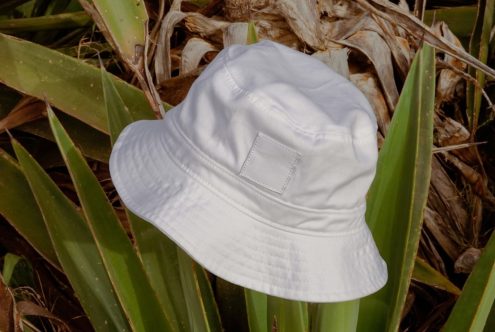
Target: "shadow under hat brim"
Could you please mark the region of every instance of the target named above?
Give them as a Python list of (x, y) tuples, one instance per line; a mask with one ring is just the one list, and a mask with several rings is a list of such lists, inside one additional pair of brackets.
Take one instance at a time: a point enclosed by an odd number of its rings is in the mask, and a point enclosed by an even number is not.
[(289, 299), (311, 302), (337, 302), (360, 298), (375, 292), (384, 286), (387, 280), (387, 268), (376, 247), (370, 232), (363, 219), (362, 227), (349, 233), (323, 234), (310, 234), (281, 229), (260, 221), (255, 215), (247, 213), (224, 195), (219, 188), (214, 188), (208, 184), (208, 179), (200, 179), (174, 159), (173, 152), (179, 149), (189, 149), (186, 144), (169, 149), (166, 144), (167, 134), (163, 120), (140, 120), (129, 125), (122, 131), (113, 148), (109, 162), (111, 177), (123, 203), (133, 213), (157, 227), (201, 265), (214, 274), (230, 282), (271, 295)]

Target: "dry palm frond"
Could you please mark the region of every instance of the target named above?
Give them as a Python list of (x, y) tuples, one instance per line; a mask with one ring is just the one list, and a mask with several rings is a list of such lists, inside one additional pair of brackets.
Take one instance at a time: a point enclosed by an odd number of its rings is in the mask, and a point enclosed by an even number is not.
[(376, 71), (378, 77), (383, 87), (384, 94), (386, 98), (389, 108), (393, 110), (397, 102), (399, 94), (397, 88), (394, 77), (391, 53), (384, 40), (374, 31), (359, 31), (345, 40), (339, 41), (341, 43), (345, 45), (356, 49), (363, 53), (372, 63)]
[(201, 60), (206, 53), (209, 52), (217, 51), (216, 47), (210, 43), (202, 39), (198, 38), (192, 38), (187, 41), (182, 52), (180, 71), (181, 75), (191, 72), (196, 69), (197, 69)]
[(326, 64), (336, 72), (345, 77), (349, 79), (350, 75), (349, 70), (348, 59), (349, 49), (345, 48), (337, 48), (333, 49), (328, 49), (324, 51), (317, 51), (311, 55), (315, 57), (321, 61)]

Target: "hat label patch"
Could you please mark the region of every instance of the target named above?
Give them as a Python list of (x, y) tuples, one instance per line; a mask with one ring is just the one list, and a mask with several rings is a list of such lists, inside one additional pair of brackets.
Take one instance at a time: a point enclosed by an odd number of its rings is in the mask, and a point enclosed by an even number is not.
[(269, 190), (282, 194), (288, 185), (296, 169), (297, 164), (301, 158), (301, 154), (291, 148), (264, 134), (259, 131), (256, 138), (240, 171), (240, 176), (245, 178)]

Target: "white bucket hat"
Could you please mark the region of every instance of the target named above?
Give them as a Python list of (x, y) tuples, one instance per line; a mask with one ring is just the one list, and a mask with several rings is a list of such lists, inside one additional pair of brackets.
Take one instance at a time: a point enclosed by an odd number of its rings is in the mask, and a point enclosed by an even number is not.
[(115, 186), (123, 202), (132, 212), (156, 226), (209, 271), (230, 282), (278, 297), (311, 302), (333, 302), (350, 300), (368, 295), (383, 287), (387, 279), (387, 268), (377, 249), (365, 220), (365, 196), (374, 176), (377, 158), (376, 120), (368, 101), (356, 87), (315, 58), (271, 41), (262, 41), (253, 45), (233, 45), (222, 50), (193, 84), (186, 98), (160, 120), (141, 120), (128, 125), (121, 133), (113, 148), (110, 159), (110, 172)]

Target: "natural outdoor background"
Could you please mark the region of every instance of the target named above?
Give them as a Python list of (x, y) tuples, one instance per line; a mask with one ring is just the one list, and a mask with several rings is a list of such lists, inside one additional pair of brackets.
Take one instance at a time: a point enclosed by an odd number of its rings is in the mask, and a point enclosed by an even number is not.
[[(494, 28), (495, 0), (466, 1), (446, 0), (389, 2), (385, 0), (208, 0), (180, 1), (156, 0), (3, 0), (0, 9), (0, 331), (323, 331), (495, 331), (495, 236), (491, 236), (494, 226), (495, 132), (494, 115), (495, 45)], [(333, 304), (312, 304), (283, 300), (237, 287), (207, 273), (161, 233), (123, 208), (108, 174), (110, 146), (125, 125), (139, 119), (160, 118), (165, 111), (183, 99), (193, 81), (222, 48), (233, 43), (253, 43), (260, 39), (272, 39), (319, 58), (359, 87), (373, 106), (379, 125), (377, 137), (381, 149), (377, 175), (368, 195), (367, 221), (389, 269), (389, 280), (385, 288), (365, 299)]]

